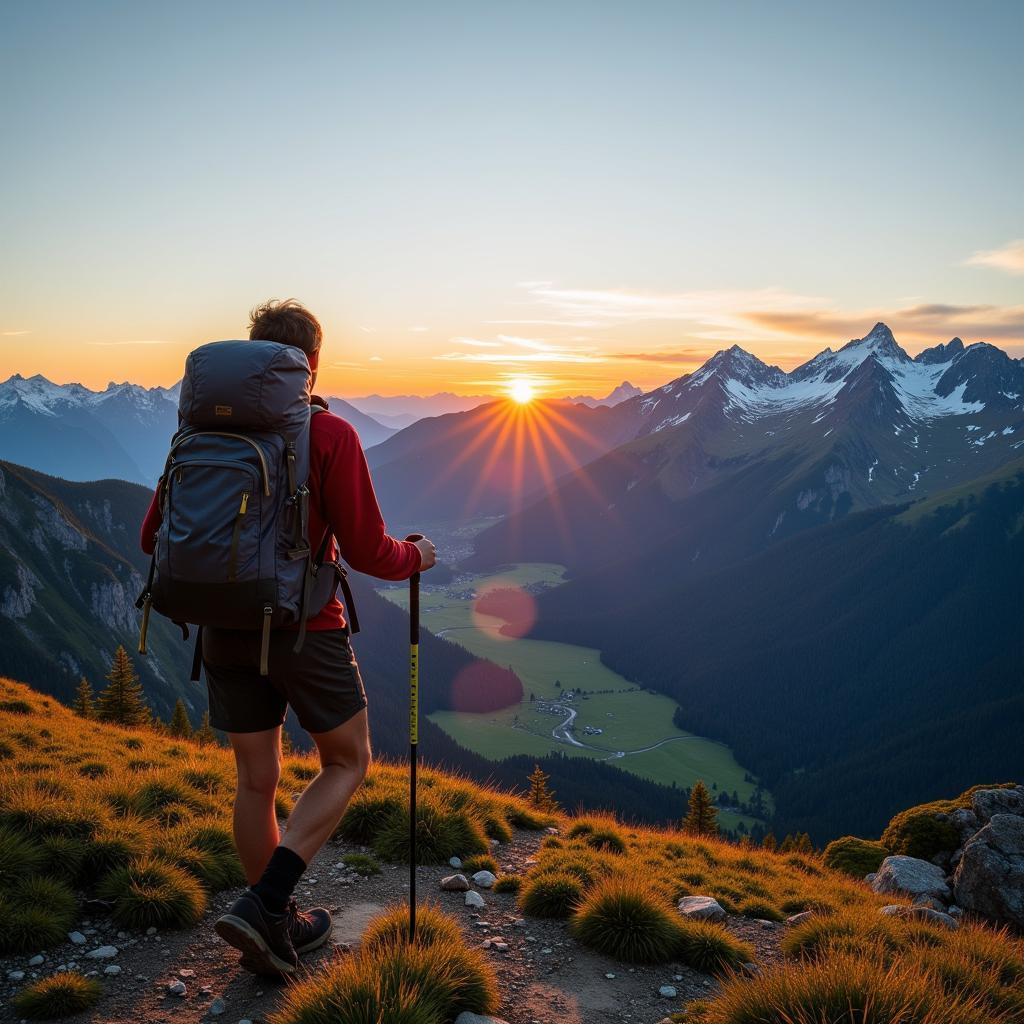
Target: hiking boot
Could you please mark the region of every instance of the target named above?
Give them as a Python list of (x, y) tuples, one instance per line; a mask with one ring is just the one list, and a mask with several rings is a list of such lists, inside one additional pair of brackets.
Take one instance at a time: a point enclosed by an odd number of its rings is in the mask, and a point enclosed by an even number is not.
[(217, 920), (214, 926), (216, 933), (229, 944), (243, 953), (242, 965), (252, 973), (271, 975), (290, 975), (295, 972), (298, 960), (292, 937), (292, 913), (274, 914), (267, 910), (258, 895), (247, 889), (224, 915)]
[(300, 911), (294, 899), (290, 899), (286, 913), (289, 919), (289, 933), (294, 948), (297, 954), (304, 954), (322, 946), (329, 938), (332, 928), (331, 914), (323, 908), (312, 908), (306, 911)]

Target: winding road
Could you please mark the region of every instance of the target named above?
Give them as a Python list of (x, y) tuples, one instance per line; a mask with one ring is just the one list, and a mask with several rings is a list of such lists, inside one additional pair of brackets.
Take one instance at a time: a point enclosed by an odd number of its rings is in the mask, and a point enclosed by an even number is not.
[(577, 714), (576, 710), (566, 705), (554, 704), (548, 704), (553, 709), (566, 714), (566, 718), (551, 731), (552, 738), (559, 742), (608, 754), (603, 760), (610, 760), (623, 758), (630, 755), (649, 751), (671, 742), (683, 740), (691, 740), (699, 738), (694, 736), (676, 736), (667, 738), (645, 747), (626, 751), (611, 751), (607, 748), (579, 741), (572, 733), (572, 726)]

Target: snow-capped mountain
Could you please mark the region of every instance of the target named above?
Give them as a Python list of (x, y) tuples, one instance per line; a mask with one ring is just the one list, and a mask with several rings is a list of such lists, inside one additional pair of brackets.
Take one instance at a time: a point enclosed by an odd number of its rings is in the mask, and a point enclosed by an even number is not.
[(830, 347), (788, 373), (735, 346), (715, 354), (697, 371), (620, 405), (616, 412), (635, 417), (634, 439), (562, 480), (549, 496), (478, 538), (478, 552), (497, 561), (567, 559), (550, 538), (560, 517), (573, 522), (581, 551), (605, 544), (623, 548), (623, 526), (640, 548), (674, 532), (686, 532), (685, 557), (708, 559), (712, 547), (733, 544), (749, 550), (856, 510), (920, 498), (978, 478), (1024, 454), (1024, 362), (985, 342), (966, 345), (958, 338), (909, 357), (885, 324), (877, 324), (868, 334), (833, 351)]
[(41, 375), (26, 378), (17, 373), (0, 384), (0, 457), (72, 480), (115, 478), (150, 484), (158, 477), (170, 438), (177, 426), (177, 386), (146, 388), (136, 384), (111, 382), (103, 391), (95, 391), (77, 383), (57, 385)]
[(571, 396), (564, 400), (577, 404), (583, 404), (591, 407), (602, 406), (612, 407), (630, 399), (643, 394), (643, 390), (625, 380), (602, 399), (587, 395)]

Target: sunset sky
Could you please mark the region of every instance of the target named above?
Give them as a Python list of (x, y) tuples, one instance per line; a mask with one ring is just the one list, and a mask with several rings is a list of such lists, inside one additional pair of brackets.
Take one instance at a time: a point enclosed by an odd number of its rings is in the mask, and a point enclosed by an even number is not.
[(531, 375), (545, 394), (603, 393), (625, 378), (645, 387), (665, 382), (735, 342), (786, 368), (887, 321), (910, 352), (958, 334), (1024, 355), (1024, 4), (723, 2), (311, 3), (42, 3), (6, 4), (0, 44), (0, 195), (0, 380), (14, 371), (101, 386), (111, 379), (170, 385), (190, 348), (212, 338), (244, 336), (247, 308), (269, 296), (296, 296), (320, 316), (327, 332), (320, 390), (346, 395), (493, 391), (513, 376)]

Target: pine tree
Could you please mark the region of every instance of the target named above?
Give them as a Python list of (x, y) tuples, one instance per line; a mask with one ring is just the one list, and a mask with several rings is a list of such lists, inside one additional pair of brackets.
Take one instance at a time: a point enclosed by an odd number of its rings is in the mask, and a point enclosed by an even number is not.
[(180, 738), (187, 738), (191, 737), (193, 733), (193, 729), (183, 701), (179, 698), (176, 702), (174, 710), (169, 726), (170, 735)]
[(778, 846), (778, 842), (773, 832), (768, 832), (764, 837), (761, 844), (763, 849), (770, 851), (775, 851)]
[(151, 712), (145, 700), (144, 692), (134, 671), (132, 663), (124, 647), (120, 644), (116, 650), (108, 677), (109, 685), (99, 696), (96, 707), (97, 717), (101, 720), (127, 726), (136, 726), (149, 724), (151, 720)]
[(93, 691), (91, 685), (83, 675), (80, 680), (76, 693), (76, 697), (73, 703), (73, 710), (80, 716), (84, 718), (94, 718), (96, 715), (96, 710)]
[(806, 854), (812, 854), (816, 851), (807, 831), (796, 834), (794, 845), (795, 852)]
[(198, 742), (204, 745), (217, 742), (217, 737), (210, 723), (210, 719), (209, 710), (203, 712), (200, 725), (194, 732), (192, 738)]
[(554, 794), (548, 787), (549, 776), (535, 763), (534, 769), (528, 778), (530, 785), (528, 799), (531, 805), (544, 812), (553, 813), (561, 810)]
[(683, 822), (683, 830), (689, 834), (701, 836), (712, 836), (718, 834), (717, 812), (707, 788), (702, 780), (698, 780), (693, 787), (689, 797), (688, 812)]
[(294, 752), (294, 747), (292, 739), (286, 728), (282, 725), (280, 741), (280, 744), (282, 756), (286, 756)]

